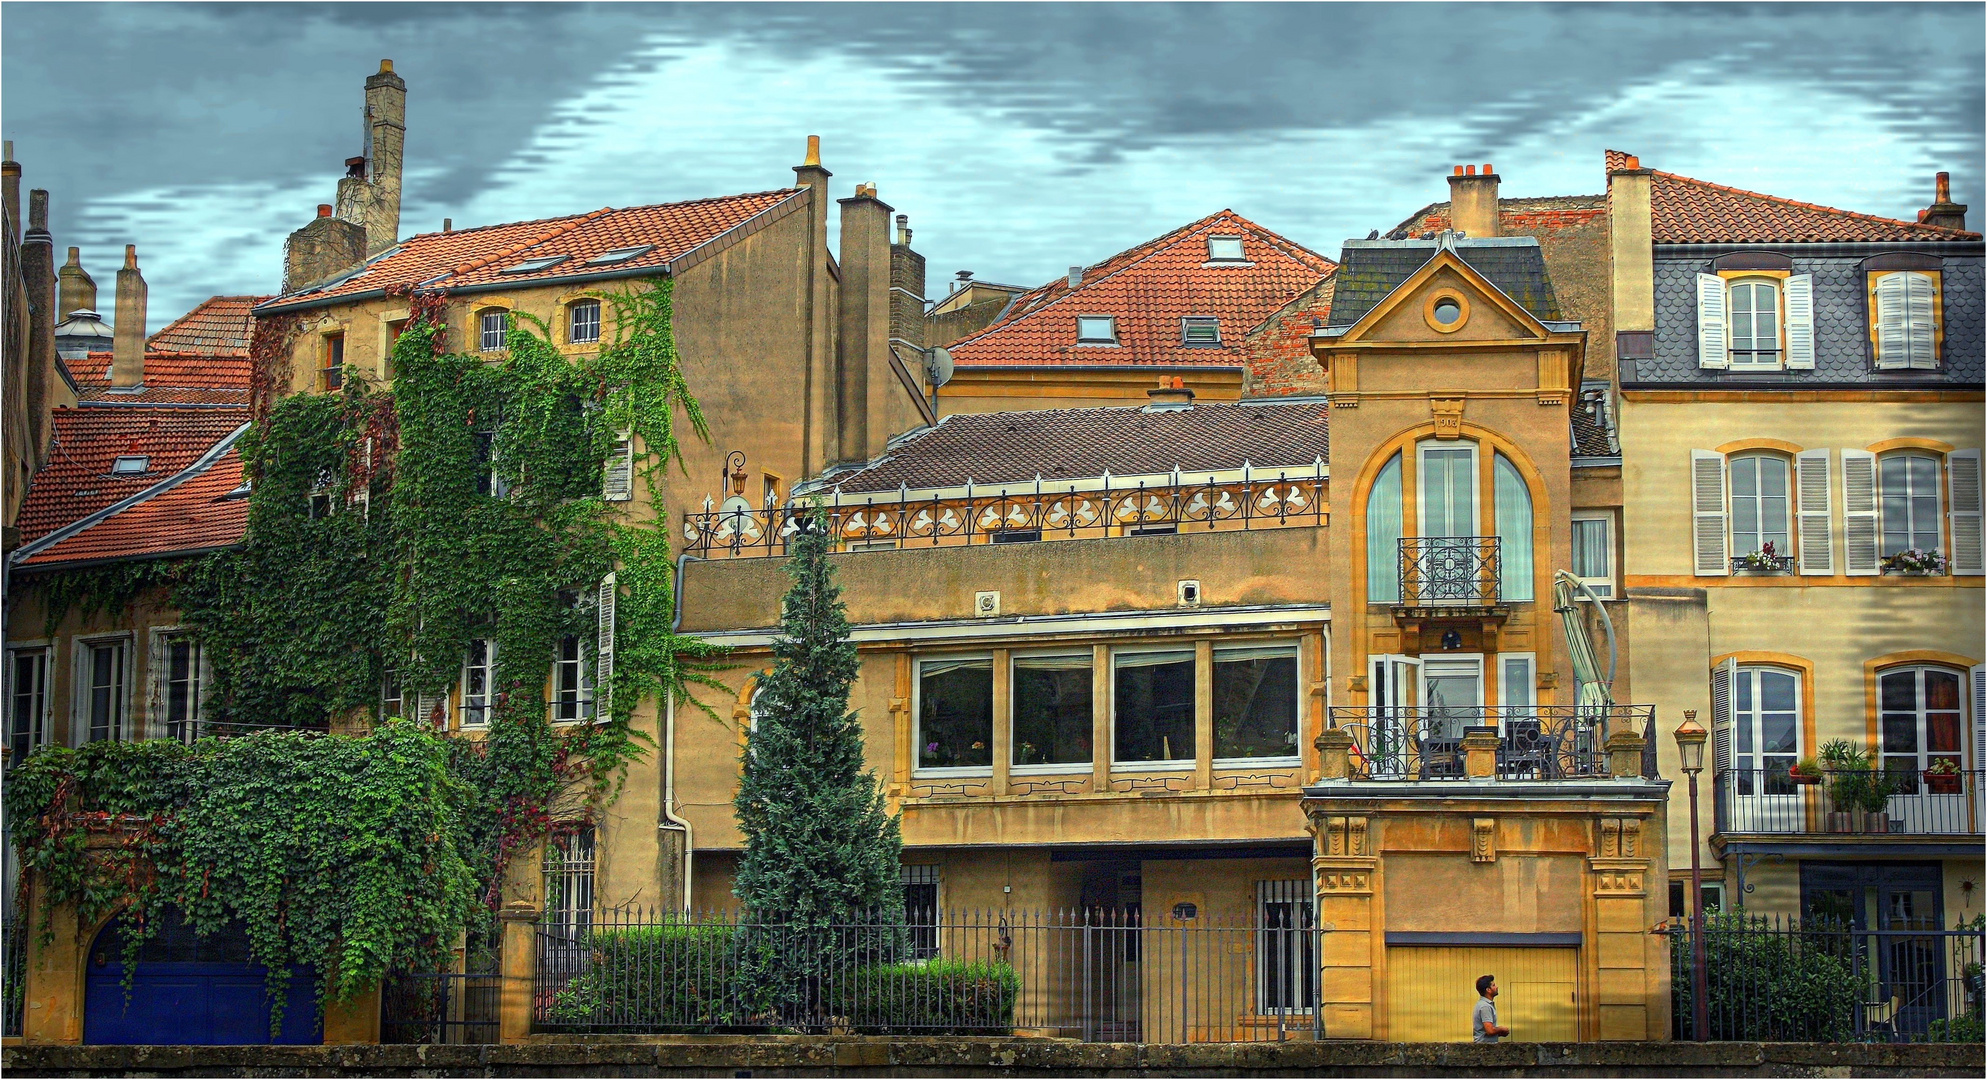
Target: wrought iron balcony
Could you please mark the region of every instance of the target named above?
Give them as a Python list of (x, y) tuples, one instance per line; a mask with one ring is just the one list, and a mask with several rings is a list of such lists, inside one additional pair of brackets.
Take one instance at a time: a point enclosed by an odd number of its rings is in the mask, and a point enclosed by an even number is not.
[(1334, 707), (1329, 710), (1331, 726), (1352, 736), (1351, 776), (1361, 780), (1456, 781), (1466, 779), (1464, 737), (1470, 728), (1487, 728), (1497, 732), (1496, 775), (1499, 780), (1554, 780), (1610, 776), (1605, 745), (1610, 734), (1624, 730), (1641, 734), (1645, 739), (1640, 776), (1656, 777), (1654, 707), (1647, 705), (1552, 705), (1495, 707), (1394, 706)]
[(1490, 607), (1500, 603), (1500, 544), (1497, 536), (1475, 537), (1405, 537), (1400, 539), (1400, 605), (1412, 607)]
[(1818, 777), (1804, 778), (1783, 769), (1726, 770), (1715, 776), (1715, 834), (1816, 835), (1980, 836), (1983, 829), (1982, 773), (1978, 770), (1939, 773), (1915, 772), (1823, 771)]

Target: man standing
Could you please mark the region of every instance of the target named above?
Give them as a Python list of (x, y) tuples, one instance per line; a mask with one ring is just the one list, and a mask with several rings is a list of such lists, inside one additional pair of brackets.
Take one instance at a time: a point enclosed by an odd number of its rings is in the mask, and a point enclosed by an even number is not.
[(1498, 1026), (1495, 1000), (1499, 991), (1492, 975), (1483, 975), (1475, 983), (1480, 997), (1474, 1008), (1471, 1025), (1473, 1043), (1499, 1043), (1500, 1038), (1510, 1034), (1509, 1028)]

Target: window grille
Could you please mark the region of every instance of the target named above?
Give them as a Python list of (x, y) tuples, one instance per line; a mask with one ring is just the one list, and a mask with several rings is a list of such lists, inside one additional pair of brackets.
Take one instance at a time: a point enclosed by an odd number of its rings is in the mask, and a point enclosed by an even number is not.
[(1259, 925), (1257, 947), (1258, 1003), (1261, 1013), (1309, 1012), (1316, 1006), (1318, 966), (1315, 933), (1315, 901), (1310, 880), (1259, 881)]
[(940, 954), (940, 927), (939, 904), (940, 869), (937, 865), (904, 865), (901, 872), (906, 924), (914, 959), (928, 959)]
[(575, 344), (598, 342), (600, 338), (601, 306), (599, 300), (584, 300), (573, 303), (569, 308), (569, 342)]
[(489, 352), (504, 350), (508, 326), (508, 312), (501, 310), (493, 310), (482, 313), (480, 321), (480, 351)]
[(166, 640), (164, 701), (167, 739), (190, 743), (199, 737), (201, 702), (201, 652), (199, 644), (189, 636), (181, 635)]
[(547, 927), (577, 940), (591, 925), (595, 899), (596, 841), (594, 827), (589, 826), (565, 833), (556, 833), (547, 842), (543, 867), (545, 912), (544, 921)]
[(488, 724), (492, 701), (495, 643), (492, 639), (470, 639), (463, 671), (461, 710), (463, 727), (482, 727)]

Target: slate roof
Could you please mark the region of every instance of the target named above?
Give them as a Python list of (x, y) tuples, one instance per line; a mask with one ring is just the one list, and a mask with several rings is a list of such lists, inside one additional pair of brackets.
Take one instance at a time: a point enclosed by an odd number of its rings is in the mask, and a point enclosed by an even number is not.
[[(1652, 242), (1659, 244), (1732, 243), (1797, 243), (1980, 240), (1981, 233), (1881, 217), (1767, 195), (1651, 169)], [(1606, 151), (1606, 167), (1610, 170), (1627, 169), (1629, 154), (1611, 150)]]
[[(1071, 291), (1066, 276), (1015, 297), (997, 322), (948, 346), (956, 366), (1160, 365), (1171, 366), (1245, 366), (1244, 336), (1290, 301), (1336, 270), (1335, 262), (1225, 209), (1221, 211), (1085, 268), (1080, 286)], [(1119, 346), (1076, 344), (1079, 315), (1116, 317)], [(1182, 342), (1182, 316), (1218, 317), (1221, 347), (1185, 347)], [(1246, 264), (1211, 264), (1206, 241), (1210, 235), (1241, 235)]]
[(1204, 403), (1188, 409), (1148, 411), (1137, 406), (950, 415), (854, 471), (822, 480), (818, 488), (839, 488), (843, 494), (898, 491), (900, 485), (916, 488), (1013, 484), (1094, 478), (1107, 472), (1119, 476), (1239, 469), (1247, 462), (1259, 475), (1282, 469), (1311, 469), (1328, 456), (1328, 403), (1313, 397), (1237, 403)]
[(271, 298), (267, 296), (214, 296), (151, 336), (147, 343), (148, 351), (248, 358), (253, 325), (252, 308)]
[[(1347, 241), (1335, 284), (1335, 294), (1328, 320), (1329, 326), (1349, 326), (1357, 322), (1434, 257), (1440, 244), (1436, 240), (1370, 241)], [(1542, 322), (1564, 320), (1537, 240), (1530, 237), (1503, 237), (1482, 240), (1465, 239), (1455, 242), (1455, 253), (1517, 304)]]
[[(805, 189), (793, 188), (673, 203), (597, 210), (590, 213), (409, 236), (368, 262), (358, 274), (274, 298), (263, 307), (315, 306), (346, 297), (393, 287), (421, 286), (457, 291), (477, 286), (537, 284), (582, 275), (640, 276), (668, 270), (671, 263), (734, 230), (745, 230), (804, 206)], [(649, 251), (625, 261), (589, 266), (588, 261), (613, 250), (652, 245)], [(563, 257), (558, 264), (530, 272), (504, 273), (504, 269), (531, 259)]]
[[(181, 472), (250, 420), (247, 408), (178, 408), (135, 406), (124, 408), (57, 409), (53, 415), (54, 435), (48, 464), (31, 480), (17, 523), (26, 543), (146, 490)], [(134, 475), (112, 475), (113, 459), (123, 455), (149, 456), (147, 472)], [(169, 543), (180, 543), (180, 529), (167, 518), (161, 532)]]
[(39, 549), (23, 549), (19, 567), (30, 568), (113, 559), (149, 558), (211, 549), (240, 543), (247, 531), (248, 499), (229, 495), (241, 487), (243, 471), (240, 453), (231, 447), (214, 460), (179, 477), (174, 485)]

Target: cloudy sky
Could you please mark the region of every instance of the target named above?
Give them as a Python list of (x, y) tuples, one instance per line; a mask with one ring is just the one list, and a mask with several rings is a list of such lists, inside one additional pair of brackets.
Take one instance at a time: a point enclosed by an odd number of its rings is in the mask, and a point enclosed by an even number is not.
[(1444, 197), (1451, 164), (1495, 162), (1507, 196), (1601, 192), (1603, 148), (1635, 152), (1652, 167), (1809, 201), (1908, 219), (1930, 201), (1932, 173), (1948, 168), (1975, 224), (1986, 216), (1982, 5), (1212, 5), (78, 4), (0, 3), (0, 121), (31, 186), (50, 188), (57, 245), (79, 244), (100, 285), (109, 286), (122, 243), (138, 243), (150, 286), (153, 328), (210, 294), (271, 291), (280, 276), (282, 238), (332, 197), (343, 158), (360, 152), (362, 81), (388, 56), (410, 85), (404, 234), (460, 226), (788, 186), (808, 134), (821, 134), (838, 197), (864, 181), (911, 219), (937, 295), (956, 269), (1030, 286), (1227, 206), (1324, 253)]

